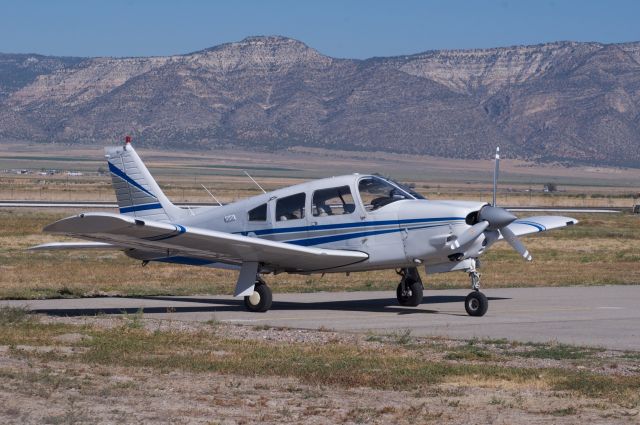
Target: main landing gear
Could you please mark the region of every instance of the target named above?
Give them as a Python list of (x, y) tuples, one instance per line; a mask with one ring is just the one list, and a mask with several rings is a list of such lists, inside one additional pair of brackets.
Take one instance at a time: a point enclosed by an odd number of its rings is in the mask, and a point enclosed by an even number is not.
[(480, 290), (480, 274), (477, 270), (473, 269), (469, 271), (469, 274), (473, 291), (466, 296), (465, 303), (465, 311), (471, 316), (482, 316), (488, 311), (488, 299)]
[(413, 307), (417, 306), (422, 302), (423, 296), (423, 290), (424, 288), (418, 272), (416, 268), (403, 268), (396, 272), (401, 276), (401, 280), (397, 288), (397, 298), (400, 305)]
[(265, 312), (271, 308), (272, 302), (272, 292), (264, 280), (259, 276), (257, 276), (254, 288), (254, 292), (250, 295), (244, 297), (244, 303), (247, 310), (251, 312)]

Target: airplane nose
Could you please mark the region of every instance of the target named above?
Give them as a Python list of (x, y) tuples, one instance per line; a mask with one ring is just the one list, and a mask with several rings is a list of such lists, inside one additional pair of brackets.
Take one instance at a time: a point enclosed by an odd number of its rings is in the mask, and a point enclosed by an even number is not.
[(510, 224), (518, 218), (512, 214), (508, 211), (502, 208), (490, 206), (484, 206), (481, 210), (478, 216), (479, 221), (487, 221), (489, 224), (488, 228), (491, 230), (496, 230), (506, 226)]

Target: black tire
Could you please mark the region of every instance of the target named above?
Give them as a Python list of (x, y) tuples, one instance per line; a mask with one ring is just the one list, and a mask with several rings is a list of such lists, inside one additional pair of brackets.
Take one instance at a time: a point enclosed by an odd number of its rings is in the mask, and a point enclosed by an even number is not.
[(423, 286), (421, 282), (417, 281), (409, 281), (405, 282), (407, 293), (403, 294), (402, 291), (402, 284), (399, 284), (396, 291), (399, 304), (403, 306), (409, 306), (414, 307), (418, 306), (422, 302), (423, 296)]
[(477, 291), (473, 291), (466, 296), (465, 303), (465, 309), (467, 313), (471, 316), (483, 316), (487, 312), (488, 308), (488, 300), (486, 296), (481, 292)]
[(250, 296), (244, 296), (244, 303), (247, 310), (251, 312), (266, 312), (271, 308), (272, 304), (272, 293), (270, 289), (267, 285), (263, 284), (259, 284), (254, 287), (254, 293)]

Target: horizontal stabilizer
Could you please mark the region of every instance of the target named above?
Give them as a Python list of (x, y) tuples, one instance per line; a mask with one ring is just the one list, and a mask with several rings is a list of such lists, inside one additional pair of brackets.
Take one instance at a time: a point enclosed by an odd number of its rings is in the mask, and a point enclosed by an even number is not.
[(32, 251), (39, 250), (74, 250), (79, 249), (83, 250), (90, 249), (123, 249), (123, 248), (112, 244), (100, 242), (55, 242), (51, 243), (47, 243), (27, 248)]

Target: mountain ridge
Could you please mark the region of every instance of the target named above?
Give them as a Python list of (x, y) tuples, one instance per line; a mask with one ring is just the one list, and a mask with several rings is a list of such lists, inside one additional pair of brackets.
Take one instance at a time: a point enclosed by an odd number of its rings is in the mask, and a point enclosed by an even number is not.
[(411, 153), (460, 158), (487, 157), (498, 144), (513, 157), (530, 160), (638, 166), (640, 153), (640, 42), (615, 44), (566, 42), (467, 50), (434, 50), (408, 55), (362, 59), (331, 58), (300, 41), (280, 36), (252, 36), (237, 42), (227, 43), (181, 55), (125, 58), (107, 57), (86, 58), (0, 53), (0, 141), (16, 141), (99, 144), (112, 142), (130, 131), (142, 146), (181, 146), (210, 149), (221, 145), (269, 151), (297, 146)]

